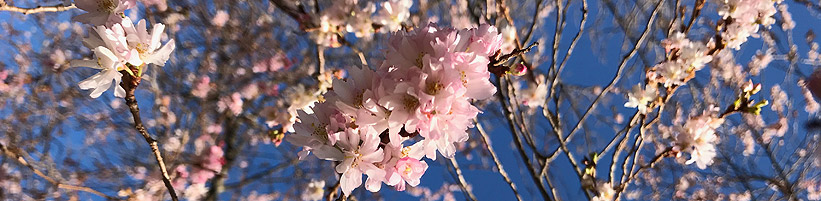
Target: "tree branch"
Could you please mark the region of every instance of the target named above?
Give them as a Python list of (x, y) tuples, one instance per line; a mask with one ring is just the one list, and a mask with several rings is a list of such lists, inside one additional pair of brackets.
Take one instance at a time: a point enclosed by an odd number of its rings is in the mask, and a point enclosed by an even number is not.
[(66, 5), (44, 6), (38, 6), (34, 8), (24, 8), (8, 5), (4, 0), (0, 0), (0, 11), (5, 11), (21, 13), (25, 15), (44, 12), (58, 12), (70, 10), (76, 8), (75, 4)]
[(117, 200), (118, 198), (110, 196), (98, 191), (93, 189), (89, 187), (66, 184), (51, 177), (47, 175), (33, 166), (22, 156), (18, 153), (22, 151), (18, 149), (12, 150), (0, 143), (0, 149), (7, 157), (16, 159), (17, 162), (31, 170), (37, 175), (61, 189), (80, 191), (91, 193), (99, 196), (104, 197), (109, 200)]
[(128, 73), (123, 73), (123, 79), (121, 85), (126, 90), (125, 100), (126, 104), (129, 108), (134, 120), (134, 128), (143, 136), (145, 140), (150, 146), (162, 174), (162, 179), (173, 201), (177, 201), (178, 198), (169, 178), (170, 178), (156, 140), (152, 138), (143, 125), (140, 114), (139, 109), (135, 95), (136, 88), (140, 81), (140, 78), (132, 78)]

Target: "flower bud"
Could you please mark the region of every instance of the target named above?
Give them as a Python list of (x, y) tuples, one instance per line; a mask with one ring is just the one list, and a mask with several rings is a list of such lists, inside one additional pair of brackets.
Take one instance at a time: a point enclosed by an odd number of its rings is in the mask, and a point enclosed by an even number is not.
[(521, 76), (526, 74), (527, 72), (527, 68), (524, 64), (520, 63), (518, 63), (510, 68), (507, 73), (516, 76)]

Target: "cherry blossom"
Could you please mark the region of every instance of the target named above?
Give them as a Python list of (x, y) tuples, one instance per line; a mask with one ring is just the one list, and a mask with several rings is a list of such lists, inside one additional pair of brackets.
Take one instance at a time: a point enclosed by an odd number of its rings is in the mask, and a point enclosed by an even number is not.
[(759, 25), (767, 27), (776, 22), (773, 16), (777, 11), (773, 3), (780, 3), (782, 0), (727, 0), (716, 2), (719, 4), (718, 13), (724, 20), (732, 23), (726, 25), (726, 30), (721, 33), (723, 42), (727, 47), (739, 50), (741, 45), (751, 36), (758, 37)]
[(362, 184), (362, 173), (368, 175), (368, 179), (365, 183), (368, 190), (374, 192), (379, 190), (385, 174), (385, 171), (377, 167), (373, 163), (381, 162), (383, 158), (383, 150), (378, 147), (380, 142), (375, 130), (369, 127), (354, 129), (348, 129), (343, 132), (339, 144), (344, 153), (344, 157), (334, 158), (334, 159), (342, 162), (336, 166), (336, 171), (342, 174), (340, 181), (342, 190), (346, 195), (350, 195), (353, 190)]
[(410, 16), (409, 10), (413, 4), (413, 1), (407, 0), (389, 0), (379, 4), (383, 7), (374, 18), (375, 22), (380, 24), (386, 28), (381, 30), (391, 31), (395, 31), (400, 29), (402, 25)]
[(225, 24), (230, 18), (229, 14), (224, 10), (219, 10), (214, 16), (211, 21), (212, 24), (218, 27), (221, 27), (225, 25)]
[(301, 196), (302, 200), (307, 200), (318, 201), (323, 199), (324, 193), (325, 181), (323, 180), (311, 180), (311, 181), (307, 186), (304, 192)]
[(88, 12), (77, 16), (72, 17), (72, 20), (87, 24), (96, 25), (94, 26), (103, 25), (110, 26), (117, 23), (120, 23), (124, 17), (123, 11), (132, 8), (136, 6), (136, 0), (75, 0), (75, 3), (78, 8)]
[(646, 85), (644, 90), (640, 85), (635, 85), (632, 89), (628, 94), (628, 102), (623, 105), (626, 107), (633, 108), (637, 108), (641, 114), (647, 114), (648, 110), (653, 108), (648, 108), (648, 104), (656, 99), (658, 95), (658, 90), (656, 86), (652, 85)]
[(529, 83), (528, 88), (524, 89), (518, 88), (516, 91), (519, 93), (518, 98), (520, 98), (521, 103), (526, 106), (530, 108), (535, 108), (544, 104), (545, 100), (548, 95), (548, 90), (549, 88), (546, 82), (546, 78), (542, 75), (538, 75), (536, 83)]
[(107, 48), (101, 46), (94, 49), (95, 57), (97, 57), (97, 61), (95, 62), (91, 60), (74, 60), (70, 63), (72, 67), (81, 67), (79, 66), (89, 67), (102, 70), (100, 72), (84, 80), (79, 83), (80, 88), (86, 90), (93, 89), (90, 95), (93, 98), (97, 98), (105, 91), (110, 88), (114, 90), (115, 96), (120, 97), (125, 97), (125, 91), (119, 84), (122, 78), (122, 74), (118, 71), (124, 63)]
[[(285, 139), (293, 144), (304, 148), (298, 155), (303, 160), (311, 151), (320, 159), (342, 161), (335, 169), (343, 175), (340, 182), (345, 196), (362, 184), (362, 174), (367, 174), (366, 189), (377, 192), (383, 182), (399, 190), (404, 190), (407, 183), (415, 187), (428, 167), (421, 157), (436, 160), (437, 152), (448, 158), (452, 158), (456, 151), (455, 143), (467, 141), (468, 137), (466, 130), (472, 126), (471, 120), (480, 112), (470, 101), (490, 98), (495, 92), (495, 88), (490, 82), (490, 73), (487, 69), (490, 62), (488, 57), (498, 51), (501, 46), (501, 37), (493, 26), (483, 25), (477, 28), (459, 30), (438, 27), (435, 23), (409, 32), (392, 33), (385, 59), (377, 69), (355, 67), (349, 71), (350, 75), (347, 79), (334, 78), (327, 93), (323, 95), (325, 101), (319, 102), (308, 110), (298, 112), (294, 133)], [(411, 139), (416, 142), (411, 146), (405, 147), (403, 142)], [(413, 135), (422, 137), (413, 139)]]
[(124, 18), (123, 22), (121, 25), (126, 32), (129, 49), (133, 49), (137, 51), (141, 60), (145, 63), (163, 66), (169, 58), (171, 53), (175, 48), (174, 39), (170, 39), (165, 45), (161, 46), (161, 39), (165, 26), (159, 23), (155, 24), (151, 33), (150, 34), (146, 28), (146, 22), (144, 18), (140, 20), (135, 27), (129, 18)]
[(680, 152), (689, 152), (690, 158), (684, 163), (689, 164), (695, 163), (700, 169), (704, 169), (713, 163), (713, 159), (716, 155), (716, 149), (715, 145), (718, 141), (718, 137), (715, 132), (715, 129), (719, 127), (724, 121), (725, 119), (713, 117), (708, 114), (692, 117), (687, 120), (683, 126), (679, 126), (674, 129), (675, 137), (675, 145), (674, 150)]
[(72, 60), (70, 66), (75, 67), (83, 66), (102, 70), (100, 72), (87, 79), (80, 82), (80, 89), (94, 89), (90, 95), (93, 99), (99, 97), (109, 86), (115, 90), (115, 96), (120, 97), (125, 97), (125, 90), (119, 85), (123, 75), (120, 71), (126, 72), (132, 76), (138, 77), (142, 76), (143, 68), (148, 63), (162, 66), (170, 56), (175, 46), (172, 38), (166, 45), (160, 48), (160, 39), (164, 26), (161, 24), (157, 24), (151, 35), (148, 34), (145, 25), (145, 21), (141, 20), (136, 29), (129, 18), (123, 18), (122, 23), (115, 24), (109, 27), (101, 26), (93, 27), (88, 38), (83, 39), (83, 44), (94, 52), (97, 61), (89, 60)]

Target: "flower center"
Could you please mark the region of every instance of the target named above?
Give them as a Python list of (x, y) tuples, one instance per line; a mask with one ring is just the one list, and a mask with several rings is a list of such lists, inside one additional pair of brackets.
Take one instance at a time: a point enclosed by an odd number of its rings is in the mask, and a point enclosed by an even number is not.
[(425, 54), (425, 52), (420, 52), (415, 60), (416, 64), (417, 67), (421, 69), (423, 67), (423, 63), (422, 60)]
[(426, 83), (425, 92), (426, 93), (430, 95), (437, 95), (444, 87), (444, 85), (439, 82), (435, 81), (431, 81), (433, 82), (428, 82)]
[(327, 142), (328, 140), (328, 136), (327, 132), (325, 128), (326, 126), (323, 124), (315, 125), (317, 124), (311, 123), (311, 127), (315, 129), (314, 130), (312, 134), (313, 135)]
[(419, 105), (419, 100), (414, 97), (410, 95), (406, 94), (405, 94), (402, 101), (404, 106), (404, 109), (407, 111), (411, 111), (416, 109)]
[(404, 174), (406, 175), (410, 175), (411, 172), (412, 174), (412, 169), (410, 165), (405, 165)]
[(116, 9), (117, 5), (118, 4), (115, 4), (114, 0), (101, 0), (99, 1), (98, 2), (98, 7), (97, 11), (100, 12), (108, 12), (108, 13), (112, 12)]

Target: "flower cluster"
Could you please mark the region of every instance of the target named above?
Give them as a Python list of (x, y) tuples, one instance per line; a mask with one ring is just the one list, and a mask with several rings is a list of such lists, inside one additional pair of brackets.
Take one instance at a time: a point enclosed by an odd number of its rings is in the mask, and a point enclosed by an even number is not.
[(710, 52), (708, 46), (712, 46), (713, 42), (711, 41), (706, 44), (689, 40), (684, 33), (678, 32), (673, 34), (668, 38), (662, 41), (662, 45), (668, 55), (669, 59), (657, 64), (647, 72), (647, 83), (643, 90), (640, 85), (634, 86), (632, 90), (628, 95), (628, 102), (624, 103), (624, 107), (637, 108), (641, 114), (645, 114), (653, 110), (653, 107), (648, 107), (659, 95), (658, 85), (660, 84), (666, 88), (684, 85), (688, 81), (694, 77), (696, 71), (703, 69), (706, 64), (710, 62), (714, 58), (708, 53)]
[(673, 128), (674, 139), (675, 143), (673, 150), (680, 156), (681, 152), (689, 152), (690, 158), (684, 163), (689, 164), (695, 163), (701, 169), (705, 169), (707, 165), (711, 165), (716, 154), (716, 149), (715, 144), (718, 140), (715, 130), (724, 122), (724, 118), (716, 118), (709, 114), (704, 114), (699, 116), (691, 117), (687, 120), (683, 126), (677, 126)]
[(644, 90), (641, 87), (639, 83), (639, 85), (635, 85), (632, 89), (628, 94), (628, 102), (623, 105), (626, 107), (633, 108), (637, 108), (641, 114), (646, 114), (649, 112), (648, 109), (653, 109), (647, 106), (658, 97), (658, 88), (654, 85), (646, 85)]
[(367, 175), (366, 189), (377, 192), (383, 183), (393, 186), (398, 190), (404, 190), (406, 185), (417, 186), (428, 165), (420, 158), (425, 157), (435, 160), (437, 151), (449, 159), (457, 152), (454, 144), (468, 140), (467, 128), (472, 127), (471, 121), (480, 111), (469, 102), (490, 97), (495, 93), (488, 70), (489, 56), (499, 50), (502, 40), (495, 27), (485, 24), (478, 28), (458, 30), (430, 25), (409, 32), (397, 32), (390, 38), (385, 60), (377, 70), (355, 68), (348, 71), (349, 77), (344, 80), (334, 79), (332, 89), (325, 94), (325, 101), (317, 103), (312, 109), (313, 115), (299, 110), (298, 121), (295, 125), (295, 133), (286, 139), (293, 144), (304, 147), (299, 156), (303, 159), (310, 151), (320, 159), (341, 161), (335, 170), (343, 175), (340, 180), (343, 192), (348, 195), (362, 183), (362, 174)]
[(717, 12), (724, 20), (725, 24), (725, 29), (721, 34), (723, 44), (728, 47), (739, 50), (741, 45), (746, 41), (749, 36), (758, 37), (757, 33), (760, 25), (768, 27), (775, 23), (773, 16), (777, 11), (773, 3), (780, 3), (781, 0), (724, 0), (716, 2), (720, 5)]
[(71, 67), (89, 67), (102, 70), (100, 72), (78, 83), (81, 89), (93, 89), (90, 96), (96, 98), (109, 88), (114, 88), (116, 97), (125, 97), (125, 90), (118, 84), (123, 80), (120, 71), (124, 71), (135, 77), (141, 77), (145, 65), (150, 64), (164, 66), (175, 46), (173, 39), (169, 40), (166, 44), (161, 46), (161, 38), (165, 26), (161, 24), (156, 24), (150, 33), (146, 28), (146, 20), (140, 20), (135, 26), (129, 18), (122, 18), (120, 23), (109, 26), (97, 26), (93, 28), (88, 37), (83, 40), (83, 44), (94, 52), (96, 60), (71, 60)]
[(412, 1), (408, 0), (389, 0), (380, 4), (382, 8), (375, 16), (376, 7), (373, 3), (369, 2), (363, 7), (358, 6), (358, 0), (341, 0), (337, 1), (333, 1), (333, 5), (327, 9), (323, 10), (317, 18), (319, 27), (312, 35), (317, 44), (330, 47), (337, 47), (342, 46), (338, 37), (347, 33), (354, 33), (357, 37), (364, 38), (370, 38), (378, 29), (387, 32), (397, 31), (402, 27), (402, 23), (409, 19), (410, 15), (409, 10), (412, 5)]
[(213, 139), (209, 136), (205, 135), (195, 140), (195, 149), (198, 154), (192, 164), (188, 165), (180, 165), (175, 168), (172, 173), (172, 184), (174, 188), (180, 190), (188, 200), (198, 200), (204, 197), (208, 190), (206, 183), (222, 171), (222, 167), (225, 163), (224, 152), (222, 147), (214, 145), (206, 145), (213, 144)]
[(671, 37), (662, 41), (662, 45), (672, 58), (654, 66), (647, 74), (648, 79), (658, 83), (662, 83), (666, 88), (674, 85), (679, 86), (683, 85), (694, 76), (695, 71), (701, 70), (704, 66), (712, 60), (712, 56), (708, 54), (709, 52), (707, 45), (701, 42), (689, 40), (684, 33), (676, 32)]

